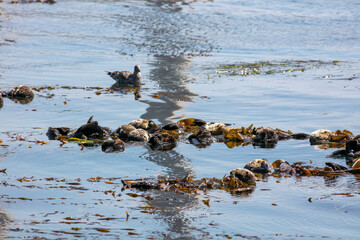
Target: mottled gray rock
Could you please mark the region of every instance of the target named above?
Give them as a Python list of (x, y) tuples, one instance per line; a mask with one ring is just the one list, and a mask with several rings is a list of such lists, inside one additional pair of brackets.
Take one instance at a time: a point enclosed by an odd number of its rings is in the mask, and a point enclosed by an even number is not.
[(244, 168), (256, 173), (273, 173), (274, 171), (274, 170), (273, 166), (269, 163), (267, 159), (255, 159), (255, 160), (248, 162), (244, 167)]

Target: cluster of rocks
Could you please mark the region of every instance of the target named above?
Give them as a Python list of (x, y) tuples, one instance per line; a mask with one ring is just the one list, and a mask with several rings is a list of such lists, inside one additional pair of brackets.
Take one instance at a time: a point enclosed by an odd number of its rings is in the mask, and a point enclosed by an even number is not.
[[(346, 130), (340, 131), (318, 130), (310, 134), (302, 133), (294, 133), (280, 129), (264, 128), (262, 127), (256, 128), (251, 125), (247, 128), (231, 128), (229, 125), (221, 123), (208, 123), (200, 119), (191, 118), (185, 119), (160, 127), (151, 120), (141, 119), (134, 120), (127, 124), (119, 127), (114, 131), (107, 127), (100, 126), (98, 122), (93, 120), (92, 116), (86, 123), (75, 130), (65, 127), (55, 128), (49, 127), (47, 134), (50, 140), (63, 140), (71, 138), (80, 139), (93, 140), (93, 142), (102, 143), (102, 150), (106, 152), (123, 151), (127, 144), (138, 143), (147, 144), (154, 150), (169, 150), (176, 147), (178, 141), (188, 142), (200, 148), (208, 146), (215, 142), (237, 142), (243, 144), (250, 144), (261, 147), (275, 147), (278, 141), (292, 139), (309, 139), (311, 145), (324, 144), (342, 144), (344, 148), (333, 153), (330, 157), (337, 156), (352, 158), (360, 157), (360, 135), (354, 137), (352, 133)], [(112, 138), (112, 140), (107, 139)]]
[(6, 97), (14, 101), (15, 102), (22, 104), (26, 104), (31, 102), (32, 101), (34, 97), (34, 93), (32, 89), (26, 86), (21, 85), (17, 87), (15, 87), (9, 91), (4, 91), (0, 92), (0, 108), (4, 107), (3, 106), (3, 98)]

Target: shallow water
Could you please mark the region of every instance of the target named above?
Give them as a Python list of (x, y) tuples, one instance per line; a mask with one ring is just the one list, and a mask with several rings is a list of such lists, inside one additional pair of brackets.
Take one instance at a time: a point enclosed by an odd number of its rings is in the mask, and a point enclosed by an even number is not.
[[(346, 166), (345, 159), (330, 159), (325, 157), (335, 149), (321, 150), (310, 145), (307, 140), (280, 141), (273, 149), (255, 148), (251, 145), (229, 148), (221, 142), (201, 149), (187, 143), (180, 143), (173, 150), (161, 152), (142, 146), (130, 146), (123, 153), (104, 154), (98, 146), (82, 149), (78, 144), (53, 141), (46, 145), (36, 144), (36, 140), (49, 141), (45, 134), (48, 127), (66, 126), (74, 129), (85, 123), (91, 114), (102, 125), (114, 129), (137, 118), (150, 119), (161, 125), (193, 116), (209, 122), (224, 122), (236, 127), (253, 125), (310, 133), (320, 128), (333, 130), (348, 129), (356, 135), (360, 133), (359, 89), (360, 69), (360, 4), (356, 1), (238, 1), (85, 1), (67, 0), (50, 4), (10, 4), (8, 0), (0, 3), (0, 90), (7, 90), (21, 84), (40, 89), (32, 102), (23, 105), (4, 98), (4, 105), (0, 110), (0, 138), (7, 147), (0, 147), (0, 169), (6, 168), (6, 174), (1, 173), (1, 195), (0, 208), (12, 221), (0, 222), (0, 238), (94, 239), (139, 238), (190, 239), (197, 238), (294, 239), (317, 239), (321, 237), (349, 239), (358, 238), (357, 228), (359, 205), (359, 176), (345, 175), (335, 178), (313, 177), (268, 178), (258, 182), (255, 191), (246, 195), (233, 195), (225, 191), (215, 190), (194, 194), (167, 192), (126, 190), (122, 192), (120, 179), (155, 178), (159, 175), (172, 178), (183, 178), (187, 173), (199, 179), (205, 177), (222, 177), (234, 168), (243, 167), (248, 161), (258, 158), (267, 158), (270, 162), (283, 158), (291, 163), (302, 161), (321, 168), (329, 160)], [(135, 64), (141, 64), (143, 80), (141, 99), (135, 100), (132, 88), (107, 91), (114, 82), (104, 71), (131, 70)], [(92, 183), (91, 177), (103, 176), (101, 181)], [(25, 141), (16, 140), (16, 136), (23, 137)], [(208, 207), (202, 200), (210, 199)], [(145, 196), (152, 196), (153, 200), (148, 201)]]

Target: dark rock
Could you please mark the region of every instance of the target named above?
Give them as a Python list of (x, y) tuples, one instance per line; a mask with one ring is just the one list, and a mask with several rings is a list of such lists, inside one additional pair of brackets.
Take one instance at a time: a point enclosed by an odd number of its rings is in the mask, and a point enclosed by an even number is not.
[(176, 139), (172, 135), (165, 133), (159, 133), (161, 134), (156, 134), (150, 138), (149, 143), (152, 149), (155, 150), (170, 150), (176, 147)]
[(241, 181), (248, 184), (252, 184), (256, 183), (256, 179), (255, 174), (247, 169), (238, 168), (236, 169), (231, 170), (230, 175), (231, 175), (237, 178)]
[(55, 128), (49, 127), (47, 132), (46, 135), (48, 136), (49, 140), (58, 140), (60, 136), (64, 136), (67, 137), (70, 132), (70, 128), (65, 127), (61, 127)]
[(348, 168), (338, 164), (330, 162), (329, 162), (324, 163), (329, 167), (333, 169), (334, 171), (338, 171), (347, 170)]
[(125, 147), (125, 146), (124, 142), (120, 139), (116, 139), (115, 141), (113, 140), (108, 140), (103, 143), (101, 147), (103, 152), (109, 153), (114, 152), (120, 152), (124, 151)]
[(189, 139), (190, 143), (200, 147), (204, 147), (209, 145), (213, 142), (212, 139), (211, 133), (205, 130), (201, 129), (195, 133), (190, 135), (188, 139)]
[(256, 173), (273, 173), (274, 171), (274, 170), (273, 166), (269, 163), (267, 159), (255, 159), (255, 160), (248, 162), (244, 167), (244, 168)]
[(266, 147), (275, 147), (275, 145), (278, 141), (279, 139), (277, 134), (276, 131), (270, 128), (262, 128), (257, 130), (255, 138), (253, 140), (253, 144), (257, 146)]
[(103, 128), (100, 126), (99, 126), (97, 121), (93, 121), (93, 116), (89, 118), (88, 122), (80, 127), (75, 133), (73, 137), (75, 138), (86, 139), (98, 139), (103, 140), (108, 138), (109, 136), (108, 132)]
[(305, 133), (295, 133), (291, 135), (292, 138), (298, 140), (302, 140), (309, 139), (310, 137), (310, 135)]

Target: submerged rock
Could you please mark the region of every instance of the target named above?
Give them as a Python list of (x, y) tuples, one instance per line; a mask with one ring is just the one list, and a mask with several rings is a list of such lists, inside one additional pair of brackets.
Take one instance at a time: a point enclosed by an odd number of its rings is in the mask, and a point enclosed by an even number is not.
[(311, 144), (318, 144), (327, 143), (331, 141), (331, 136), (335, 133), (329, 130), (320, 129), (315, 131), (310, 134), (310, 140), (309, 140)]
[(255, 160), (248, 162), (244, 167), (244, 168), (256, 173), (272, 173), (274, 172), (274, 168), (273, 167), (269, 162), (267, 159), (255, 159)]
[(201, 147), (203, 146), (207, 146), (211, 144), (213, 142), (212, 139), (211, 133), (205, 130), (201, 129), (195, 133), (190, 135), (188, 139), (189, 139), (190, 143)]
[(70, 132), (71, 131), (70, 128), (66, 127), (61, 127), (55, 128), (49, 127), (47, 132), (46, 135), (48, 136), (49, 140), (57, 140), (62, 136), (68, 137), (68, 135)]
[(73, 137), (75, 138), (86, 139), (98, 139), (103, 140), (108, 138), (109, 136), (108, 128), (104, 128), (100, 126), (99, 126), (97, 121), (93, 121), (93, 116), (91, 116), (86, 124), (83, 125), (77, 129)]
[(256, 131), (256, 135), (254, 139), (253, 140), (253, 144), (258, 146), (265, 147), (275, 147), (279, 139), (277, 134), (276, 131), (270, 128), (261, 128)]
[(129, 137), (128, 139), (132, 141), (136, 141), (147, 142), (149, 141), (149, 134), (146, 130), (142, 129), (136, 129), (132, 131), (131, 130), (128, 137)]
[(238, 168), (230, 171), (230, 175), (231, 175), (237, 178), (241, 181), (248, 184), (253, 184), (257, 181), (256, 180), (255, 174), (247, 169), (239, 168)]
[(175, 137), (169, 134), (165, 133), (159, 133), (161, 134), (156, 134), (150, 138), (149, 143), (152, 149), (155, 150), (170, 150), (176, 147), (176, 142), (177, 144)]
[(108, 140), (103, 143), (101, 147), (103, 152), (109, 153), (114, 152), (120, 152), (124, 151), (125, 147), (125, 143), (120, 139), (115, 139), (117, 140)]

